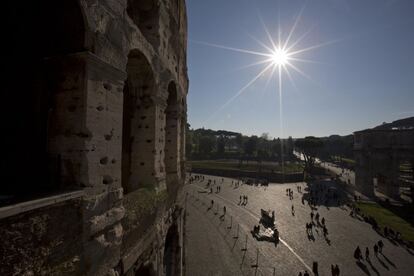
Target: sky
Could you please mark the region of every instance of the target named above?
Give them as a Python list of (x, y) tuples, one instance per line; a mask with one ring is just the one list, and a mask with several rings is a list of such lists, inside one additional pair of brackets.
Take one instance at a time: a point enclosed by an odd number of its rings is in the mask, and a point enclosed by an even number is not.
[[(414, 0), (408, 0), (187, 0), (188, 28), (188, 73), (189, 77), (188, 120), (192, 128), (208, 128), (240, 132), (246, 135), (259, 135), (267, 132), (273, 137), (283, 137), (326, 136), (334, 134), (344, 135), (398, 119), (414, 116)], [(248, 87), (240, 92), (249, 83), (265, 68), (267, 64), (247, 65), (259, 62), (267, 57), (244, 52), (231, 50), (217, 45), (263, 53), (270, 53), (263, 45), (272, 47), (266, 29), (277, 46), (279, 33), (282, 43), (286, 40), (296, 21), (296, 26), (289, 40), (288, 46), (298, 41), (289, 52), (310, 49), (299, 53), (294, 56), (302, 61), (289, 60), (298, 70), (288, 66), (289, 74), (282, 70), (280, 84), (277, 72), (271, 75), (271, 70), (267, 71)]]

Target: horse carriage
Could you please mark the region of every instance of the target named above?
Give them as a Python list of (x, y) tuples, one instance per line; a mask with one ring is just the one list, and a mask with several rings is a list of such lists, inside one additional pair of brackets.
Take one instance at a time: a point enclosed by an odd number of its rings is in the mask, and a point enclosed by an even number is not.
[(263, 241), (275, 242), (276, 245), (279, 241), (279, 232), (276, 227), (275, 222), (274, 210), (270, 216), (270, 211), (268, 211), (261, 209), (261, 217), (259, 221), (259, 225), (255, 225), (252, 231), (251, 231), (253, 236), (258, 240), (260, 241), (265, 240)]

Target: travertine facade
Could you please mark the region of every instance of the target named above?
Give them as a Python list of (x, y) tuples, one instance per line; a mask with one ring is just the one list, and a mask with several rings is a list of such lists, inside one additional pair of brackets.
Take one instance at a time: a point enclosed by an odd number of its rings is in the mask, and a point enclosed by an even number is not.
[(183, 221), (180, 191), (184, 178), (186, 103), (188, 84), (186, 61), (187, 20), (184, 0), (36, 0), (27, 2), (8, 4), (6, 20), (13, 32), (6, 64), (10, 68), (4, 88), (8, 95), (2, 118), (6, 149), (1, 169), (6, 182), (2, 189), (2, 206), (0, 210), (0, 235), (3, 239), (0, 246), (0, 275), (51, 275), (179, 275), (181, 271), (182, 227)]
[[(391, 129), (387, 130), (379, 129), (367, 129), (369, 130), (359, 131), (354, 133), (355, 141), (354, 140), (355, 170), (355, 182), (358, 190), (368, 196), (374, 196), (374, 178), (376, 178), (378, 190), (391, 198), (396, 198), (400, 197), (400, 187), (401, 183), (400, 174), (400, 166), (403, 162), (414, 165), (414, 129)], [(411, 184), (411, 195), (413, 190), (413, 186)]]

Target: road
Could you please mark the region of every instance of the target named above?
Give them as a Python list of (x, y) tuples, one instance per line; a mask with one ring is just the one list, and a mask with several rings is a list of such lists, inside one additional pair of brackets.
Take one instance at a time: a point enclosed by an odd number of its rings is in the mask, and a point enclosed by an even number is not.
[[(207, 180), (186, 185), (188, 215), (186, 225), (187, 236), (186, 245), (186, 267), (187, 275), (298, 275), (299, 271), (310, 270), (314, 261), (318, 262), (320, 275), (330, 275), (331, 264), (338, 264), (341, 270), (341, 275), (410, 275), (414, 267), (414, 253), (400, 246), (396, 246), (376, 233), (367, 223), (349, 216), (349, 209), (343, 206), (338, 206), (334, 203), (317, 207), (320, 216), (325, 218), (329, 233), (327, 241), (322, 234), (321, 228), (317, 227), (314, 233), (314, 239), (309, 239), (306, 233), (305, 224), (311, 221), (310, 216), (311, 208), (301, 199), (309, 196), (305, 183), (283, 184), (270, 184), (267, 188), (244, 185), (235, 188), (232, 184), (233, 179), (219, 177), (205, 176), (221, 186), (221, 192), (208, 194), (205, 188)], [(280, 233), (281, 242), (276, 246), (272, 243), (255, 241), (249, 231), (258, 224), (261, 209), (276, 210), (276, 223)], [(365, 246), (371, 249), (371, 263), (365, 262), (359, 267), (353, 258), (353, 252), (358, 245), (365, 253)], [(373, 246), (380, 238), (385, 242), (384, 255), (373, 257)], [(240, 195), (248, 195), (248, 204), (244, 206), (238, 205)], [(295, 193), (292, 201), (286, 195), (286, 188), (291, 188)], [(324, 181), (321, 185), (336, 187), (333, 182)], [(224, 206), (226, 206), (226, 215), (220, 220)], [(297, 186), (302, 187), (302, 193), (297, 192)], [(295, 210), (294, 217), (291, 212), (292, 204)], [(210, 210), (212, 200), (214, 204)]]

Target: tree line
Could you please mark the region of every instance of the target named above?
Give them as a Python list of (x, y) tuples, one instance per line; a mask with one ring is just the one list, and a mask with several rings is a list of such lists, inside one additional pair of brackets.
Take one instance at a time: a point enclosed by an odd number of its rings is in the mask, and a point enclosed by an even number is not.
[(201, 128), (197, 129), (191, 129), (187, 124), (186, 141), (186, 154), (188, 160), (226, 159), (231, 159), (265, 161), (279, 161), (283, 158), (288, 159), (292, 158), (294, 145), (292, 137), (287, 139), (271, 138), (268, 133), (264, 133), (260, 136), (253, 135), (251, 136), (243, 135), (240, 133), (223, 130), (214, 130)]
[(332, 161), (334, 157), (353, 159), (353, 135), (341, 136), (335, 135), (320, 138), (311, 136), (293, 139), (292, 136), (286, 139), (276, 138), (272, 138), (268, 133), (264, 133), (260, 136), (253, 135), (249, 136), (236, 132), (221, 130), (214, 130), (201, 128), (197, 129), (191, 129), (189, 124), (187, 124), (186, 141), (186, 154), (187, 160), (237, 159), (241, 161), (248, 161), (252, 160), (260, 162), (265, 161), (270, 161), (279, 162), (289, 160), (297, 159), (299, 154), (301, 154), (304, 162), (306, 171), (312, 172), (315, 164), (315, 157), (327, 161)]

